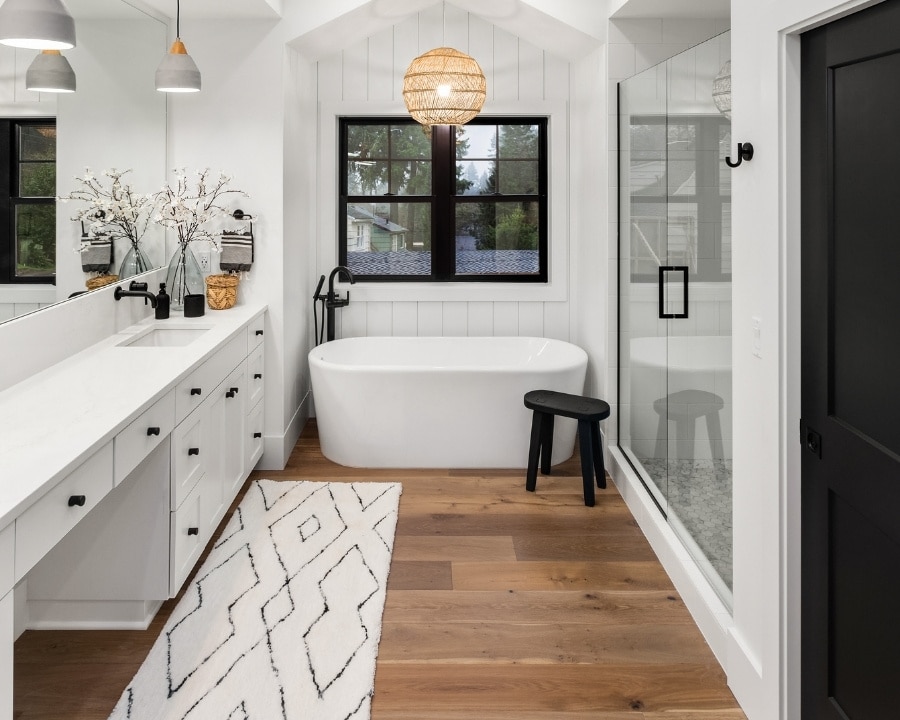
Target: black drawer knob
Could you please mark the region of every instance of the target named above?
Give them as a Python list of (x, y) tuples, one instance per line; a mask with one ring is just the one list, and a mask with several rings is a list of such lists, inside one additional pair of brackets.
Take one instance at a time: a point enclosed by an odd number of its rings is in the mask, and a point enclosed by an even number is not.
[(262, 379), (262, 374), (260, 373), (255, 373), (253, 377), (255, 378), (253, 379)]
[(199, 448), (193, 447), (188, 449), (188, 455), (191, 456), (199, 456), (200, 451)]
[(264, 332), (263, 330), (256, 330), (255, 332), (256, 336), (263, 336)]
[(254, 432), (253, 434), (253, 438), (260, 438), (262, 437), (262, 433), (260, 432)]
[(202, 389), (200, 388), (191, 388), (190, 391), (190, 395), (193, 396), (198, 396), (202, 394)]
[(226, 398), (233, 398), (237, 392), (233, 389), (226, 392)]
[(199, 535), (199, 528), (195, 527), (189, 527), (186, 533), (190, 536), (195, 535)]
[(233, 387), (229, 389), (232, 393), (236, 394), (239, 392), (239, 388), (237, 387)]
[(86, 495), (71, 495), (68, 500), (68, 506), (71, 507), (77, 506), (81, 507), (85, 505), (86, 499)]
[(148, 427), (147, 430), (147, 436), (159, 436), (160, 432), (160, 428), (158, 427)]

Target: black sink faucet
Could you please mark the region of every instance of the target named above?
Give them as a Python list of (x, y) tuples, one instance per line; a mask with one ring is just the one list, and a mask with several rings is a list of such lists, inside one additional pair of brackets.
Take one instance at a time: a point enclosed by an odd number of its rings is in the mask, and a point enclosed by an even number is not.
[(143, 297), (145, 301), (149, 300), (154, 309), (157, 305), (157, 299), (155, 295), (147, 290), (147, 283), (143, 283), (135, 281), (131, 281), (128, 291), (123, 290), (121, 286), (117, 286), (114, 292), (114, 298), (117, 302), (123, 297)]
[(343, 275), (347, 281), (353, 284), (356, 282), (352, 273), (346, 266), (337, 266), (330, 272), (328, 283), (328, 292), (325, 299), (325, 305), (327, 313), (326, 330), (326, 341), (334, 340), (334, 308), (347, 306), (349, 303), (349, 290), (346, 297), (341, 299), (334, 289), (334, 280), (337, 275)]

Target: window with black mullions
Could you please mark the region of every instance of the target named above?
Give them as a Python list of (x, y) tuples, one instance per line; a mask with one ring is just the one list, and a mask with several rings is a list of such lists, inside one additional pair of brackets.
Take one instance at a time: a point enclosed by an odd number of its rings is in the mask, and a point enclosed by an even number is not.
[(361, 281), (435, 280), (448, 281), (546, 282), (547, 278), (547, 215), (546, 118), (492, 118), (480, 117), (464, 126), (436, 126), (429, 138), (418, 124), (409, 119), (345, 118), (341, 120), (341, 177), (339, 258)]
[(56, 124), (54, 119), (26, 120), (0, 120), (0, 164), (5, 169), (0, 174), (0, 224), (5, 230), (0, 241), (0, 283), (55, 283), (56, 235)]

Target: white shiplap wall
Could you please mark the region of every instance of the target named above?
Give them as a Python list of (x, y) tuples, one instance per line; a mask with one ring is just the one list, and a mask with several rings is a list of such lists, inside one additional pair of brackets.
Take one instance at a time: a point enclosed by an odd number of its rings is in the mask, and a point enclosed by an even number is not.
[[(319, 137), (320, 177), (331, 179), (337, 156), (334, 130), (335, 114), (405, 114), (402, 101), (402, 79), (409, 62), (417, 55), (439, 45), (451, 45), (474, 56), (484, 70), (488, 85), (488, 98), (483, 113), (544, 114), (549, 106), (555, 109), (551, 122), (565, 127), (551, 133), (550, 164), (557, 169), (549, 191), (557, 199), (551, 214), (551, 244), (564, 252), (552, 254), (552, 288), (480, 286), (445, 286), (400, 284), (365, 288), (359, 284), (350, 288), (351, 304), (336, 312), (336, 337), (387, 335), (501, 336), (532, 335), (570, 339), (570, 296), (568, 284), (568, 137), (569, 63), (476, 16), (449, 4), (438, 4), (318, 61), (316, 98), (321, 108), (338, 108), (320, 113)], [(319, 236), (316, 275), (327, 274), (336, 263), (336, 187), (320, 186), (317, 207)]]

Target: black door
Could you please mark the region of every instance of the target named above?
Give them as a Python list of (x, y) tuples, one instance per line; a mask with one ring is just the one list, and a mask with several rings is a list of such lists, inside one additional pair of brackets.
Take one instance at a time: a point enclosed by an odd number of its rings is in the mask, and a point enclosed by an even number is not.
[(884, 720), (900, 717), (900, 0), (891, 0), (804, 34), (802, 41), (802, 266), (802, 518), (802, 716), (804, 720)]

